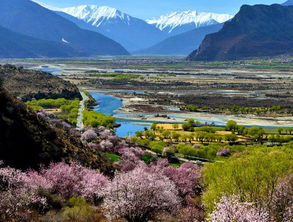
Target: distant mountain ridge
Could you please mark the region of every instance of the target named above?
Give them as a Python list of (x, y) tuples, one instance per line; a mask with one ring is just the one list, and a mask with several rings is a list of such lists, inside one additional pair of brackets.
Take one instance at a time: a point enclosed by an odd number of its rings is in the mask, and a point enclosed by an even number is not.
[(239, 12), (232, 20), (225, 23), (223, 27), (219, 32), (206, 36), (199, 48), (189, 55), (188, 60), (201, 60), (205, 61), (220, 60), (231, 60), (265, 56), (274, 56), (276, 55), (293, 53), (293, 7), (286, 7), (276, 4), (270, 6), (264, 5), (260, 5), (250, 6), (246, 5), (242, 6)]
[(10, 30), (35, 38), (48, 41), (53, 41), (59, 43), (64, 43), (75, 50), (88, 56), (101, 55), (122, 55), (129, 54), (120, 44), (98, 33), (81, 29), (76, 25), (53, 12), (43, 7), (36, 3), (29, 0), (0, 0), (0, 25)]
[(51, 57), (71, 57), (78, 56), (76, 57), (86, 56), (86, 54), (80, 52), (68, 46), (64, 43), (58, 43), (58, 42), (42, 40), (20, 34), (9, 30), (5, 28), (0, 26), (0, 58), (28, 58)]
[(216, 24), (214, 25), (207, 26), (205, 27), (201, 27), (184, 33), (173, 36), (170, 37), (164, 40), (149, 48), (135, 52), (138, 54), (149, 55), (187, 55), (191, 53), (194, 49), (194, 48), (198, 48), (202, 41), (208, 33), (209, 34), (214, 33), (220, 30), (223, 26), (223, 24)]
[(232, 15), (225, 14), (221, 14), (202, 12), (193, 11), (189, 11), (177, 12), (173, 12), (169, 14), (161, 16), (162, 17), (147, 20), (148, 23), (152, 25), (165, 32), (173, 35), (178, 34), (195, 29), (196, 28), (202, 27), (210, 25), (222, 23), (227, 21), (233, 17)]
[[(167, 34), (162, 32), (156, 28), (150, 25), (143, 20), (133, 17), (118, 10), (117, 9), (105, 6), (87, 5), (80, 6), (61, 9), (60, 10), (65, 13), (85, 22), (94, 28), (87, 27), (79, 22), (71, 18), (71, 21), (78, 25), (80, 28), (84, 28), (92, 30), (101, 33), (106, 36), (118, 42), (124, 46), (127, 50), (133, 51), (144, 48), (148, 47), (168, 37)], [(65, 15), (59, 14), (63, 17)]]

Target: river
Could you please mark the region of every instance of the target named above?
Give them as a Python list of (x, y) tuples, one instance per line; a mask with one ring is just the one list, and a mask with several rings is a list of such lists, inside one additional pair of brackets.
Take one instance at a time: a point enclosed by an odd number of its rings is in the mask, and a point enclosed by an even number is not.
[[(105, 114), (106, 115), (111, 115), (115, 117), (116, 117), (116, 122), (122, 125), (120, 127), (116, 129), (116, 135), (120, 137), (132, 136), (133, 135), (138, 131), (142, 131), (147, 127), (148, 129), (149, 125), (143, 125), (142, 121), (138, 121), (123, 119), (122, 119), (118, 117), (125, 114), (117, 113), (116, 112), (119, 108), (123, 106), (122, 100), (118, 98), (113, 96), (107, 95), (102, 92), (96, 91), (89, 91), (91, 95), (91, 96), (100, 104), (94, 107), (94, 111)], [(139, 124), (135, 124), (135, 122), (141, 123)]]
[[(118, 123), (122, 125), (116, 129), (116, 134), (121, 137), (124, 137), (134, 135), (138, 131), (143, 131), (144, 129), (149, 127), (152, 121), (148, 120), (143, 120), (126, 119), (129, 114), (119, 113), (115, 112), (124, 105), (123, 104), (121, 99), (113, 96), (107, 95), (102, 91), (90, 91), (91, 95), (98, 101), (99, 105), (93, 108), (96, 111), (102, 113), (106, 115), (113, 115), (116, 119), (117, 124)], [(192, 116), (181, 115), (169, 115), (170, 117), (175, 119), (179, 122), (183, 122), (187, 118), (192, 118), (199, 121), (203, 123), (213, 123), (219, 126), (224, 126), (228, 120), (232, 119), (236, 121), (242, 125), (249, 127), (254, 126), (260, 126), (266, 128), (272, 128), (283, 127), (281, 128), (293, 127), (291, 118), (283, 120), (277, 118), (268, 121), (260, 118), (256, 119), (256, 118), (251, 119), (246, 117), (237, 116), (221, 115), (222, 116), (205, 113), (192, 113)], [(57, 76), (62, 74), (64, 70), (58, 68), (60, 67), (53, 67), (44, 65), (34, 69), (50, 73)], [(135, 116), (148, 116), (148, 114), (143, 114), (131, 113)], [(178, 111), (176, 108), (169, 107), (171, 110)], [(145, 93), (143, 92), (137, 91), (136, 93)]]
[[(151, 120), (127, 119), (128, 113), (117, 113), (116, 111), (124, 105), (121, 99), (110, 95), (106, 95), (104, 91), (90, 91), (90, 94), (98, 101), (99, 105), (93, 108), (96, 111), (102, 113), (106, 115), (110, 115), (115, 116), (118, 123), (122, 125), (116, 129), (116, 134), (121, 137), (124, 137), (134, 135), (138, 131), (142, 131), (146, 128), (148, 128), (152, 122)], [(242, 120), (242, 118), (235, 116), (222, 116), (210, 114), (202, 113), (194, 113), (188, 118), (192, 118), (203, 123), (207, 123), (209, 124), (213, 123), (219, 126), (225, 126), (226, 122), (231, 119), (241, 123), (241, 125), (244, 125), (248, 127), (257, 126), (268, 128), (274, 128), (281, 127), (286, 128), (292, 126), (281, 125), (277, 125), (269, 124), (265, 121), (257, 120), (258, 122), (251, 121), (247, 119)], [(181, 123), (186, 119), (185, 115), (181, 116), (178, 113), (176, 116), (170, 115), (168, 116), (177, 120)], [(131, 113), (131, 115), (136, 116), (150, 116), (150, 114), (140, 113)], [(252, 124), (242, 124), (245, 121)]]

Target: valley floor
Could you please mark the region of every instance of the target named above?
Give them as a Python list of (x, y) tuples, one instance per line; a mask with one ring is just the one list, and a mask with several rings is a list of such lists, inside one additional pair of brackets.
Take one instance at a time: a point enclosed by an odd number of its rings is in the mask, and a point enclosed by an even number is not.
[[(158, 59), (154, 58), (145, 59), (137, 58), (129, 58), (125, 59), (115, 58), (113, 60), (100, 59), (85, 61), (69, 61), (53, 60), (43, 61), (39, 60), (31, 61), (15, 61), (16, 64), (20, 64), (27, 68), (47, 70), (57, 75), (62, 73), (62, 78), (69, 80), (82, 89), (98, 90), (122, 99), (124, 104), (117, 112), (121, 114), (119, 118), (149, 123), (154, 121), (161, 122), (182, 122), (188, 118), (194, 118), (204, 123), (214, 123), (218, 125), (223, 125), (230, 119), (236, 120), (239, 124), (248, 126), (255, 125), (270, 127), (293, 127), (293, 96), (292, 92), (293, 84), (293, 63), (269, 62), (264, 60), (214, 63), (187, 63), (179, 59), (173, 58)], [(234, 106), (248, 108), (249, 112), (234, 112)], [(284, 107), (277, 111), (258, 111), (269, 107)], [(196, 112), (190, 112), (184, 108), (189, 105), (197, 106)]]

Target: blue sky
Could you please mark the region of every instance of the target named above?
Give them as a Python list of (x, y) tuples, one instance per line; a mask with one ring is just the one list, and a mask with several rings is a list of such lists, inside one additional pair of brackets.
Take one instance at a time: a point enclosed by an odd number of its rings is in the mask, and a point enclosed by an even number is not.
[(190, 10), (194, 10), (206, 12), (226, 13), (231, 14), (236, 14), (242, 4), (247, 4), (251, 5), (258, 4), (265, 4), (282, 3), (287, 0), (35, 0), (52, 6), (59, 7), (65, 7), (81, 5), (87, 4), (91, 4), (103, 6), (108, 6), (116, 8), (133, 16), (144, 19), (154, 17), (174, 11)]

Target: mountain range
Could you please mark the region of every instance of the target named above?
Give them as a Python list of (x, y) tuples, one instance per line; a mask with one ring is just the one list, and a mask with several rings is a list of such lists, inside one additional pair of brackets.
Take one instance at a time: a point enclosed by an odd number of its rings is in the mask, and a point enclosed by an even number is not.
[(85, 5), (80, 6), (61, 9), (61, 11), (83, 21), (91, 26), (90, 28), (79, 22), (71, 20), (81, 28), (85, 28), (102, 34), (122, 44), (127, 50), (132, 51), (148, 47), (168, 37), (167, 34), (150, 25), (143, 20), (133, 17), (114, 8), (109, 7), (105, 6)]
[[(53, 12), (29, 0), (0, 0), (0, 26), (23, 35), (33, 38), (45, 41), (55, 42), (55, 45), (62, 44), (64, 45), (63, 50), (69, 52), (64, 52), (64, 55), (68, 54), (68, 56), (78, 56), (82, 55), (86, 56), (103, 55), (125, 55), (129, 52), (118, 43), (110, 39), (99, 33), (81, 29), (76, 25)], [(32, 54), (43, 56), (51, 54), (47, 51), (45, 42), (44, 41), (43, 53), (37, 52)], [(30, 57), (31, 53), (26, 55)]]
[(174, 12), (167, 15), (164, 15), (156, 19), (157, 18), (147, 20), (148, 23), (154, 26), (164, 32), (174, 35), (180, 34), (198, 28), (216, 24), (223, 23), (227, 21), (233, 17), (233, 16), (226, 14), (221, 14), (202, 12), (193, 11), (189, 10), (189, 11), (178, 12)]
[(38, 39), (31, 37), (18, 33), (12, 31), (0, 26), (0, 58), (27, 58), (50, 57), (64, 57), (83, 56), (87, 55), (78, 51), (68, 46), (64, 43), (60, 42), (49, 41)]
[[(144, 20), (133, 17), (114, 8), (104, 6), (86, 5), (61, 9), (44, 6), (29, 0), (2, 0), (0, 3), (0, 30), (2, 34), (0, 37), (0, 49), (1, 47), (0, 57), (6, 57), (11, 58), (18, 57), (22, 58), (27, 57), (82, 57), (100, 55), (126, 55), (130, 52), (134, 53), (151, 54), (183, 54), (187, 55), (193, 49), (198, 46), (204, 35), (217, 31), (213, 25), (231, 18), (231, 15), (208, 13), (200, 13), (195, 11), (191, 11), (172, 13), (166, 16), (161, 16), (160, 19)], [(182, 44), (180, 48), (178, 44)]]
[[(165, 40), (172, 36), (193, 30), (198, 28), (221, 23), (226, 21), (232, 18), (232, 15), (199, 12), (193, 11), (175, 12), (165, 16), (162, 16), (158, 19), (150, 19), (145, 21), (141, 19), (133, 17), (114, 8), (105, 6), (85, 5), (81, 6), (59, 9), (57, 13), (67, 19), (69, 19), (81, 28), (96, 31), (122, 44), (128, 51), (135, 53), (144, 53), (149, 52), (148, 48), (158, 48), (157, 44), (159, 44)], [(183, 51), (185, 55), (191, 52), (185, 49), (180, 52), (168, 53), (169, 54), (181, 54)], [(185, 48), (191, 48), (197, 45), (196, 43), (188, 44), (192, 41), (189, 41)], [(166, 50), (157, 50), (157, 54), (164, 54)], [(201, 36), (197, 37), (191, 38), (196, 41), (202, 40)], [(175, 51), (170, 48), (166, 51)], [(174, 38), (172, 42), (173, 42), (178, 38)], [(153, 54), (152, 49), (149, 53)], [(191, 35), (187, 33), (186, 36)], [(178, 45), (180, 42), (176, 42)], [(73, 17), (68, 17), (69, 15)]]
[(85, 5), (67, 8), (52, 8), (38, 4), (30, 0), (0, 0), (0, 58), (52, 57), (84, 57), (100, 55), (128, 55), (130, 51), (132, 54), (155, 55), (187, 55), (192, 52), (188, 58), (192, 60), (223, 60), (275, 55), (286, 53), (291, 53), (291, 24), (293, 19), (290, 11), (292, 7), (283, 7), (293, 5), (293, 0), (288, 0), (284, 4), (268, 6), (263, 5), (249, 6), (244, 5), (235, 18), (231, 15), (192, 11), (175, 12), (152, 19), (144, 20), (129, 15), (114, 8), (105, 6)]
[(255, 57), (272, 56), (283, 54), (288, 54), (293, 53), (293, 7), (285, 7), (275, 4), (270, 6), (266, 5), (258, 5), (252, 6), (244, 5), (233, 19), (225, 23), (223, 27), (219, 32), (212, 34), (206, 36), (199, 48), (190, 54), (188, 58), (190, 60), (201, 60), (205, 61), (220, 60), (230, 60), (243, 59)]

